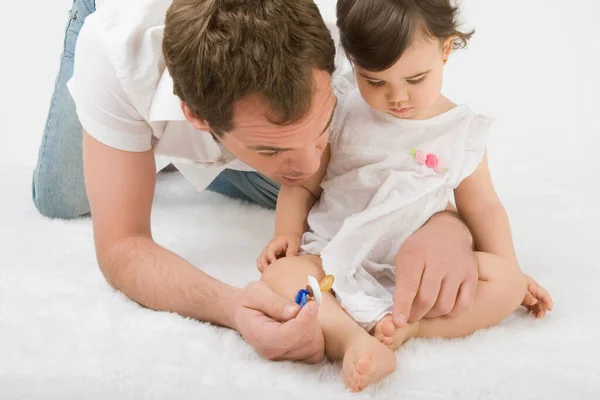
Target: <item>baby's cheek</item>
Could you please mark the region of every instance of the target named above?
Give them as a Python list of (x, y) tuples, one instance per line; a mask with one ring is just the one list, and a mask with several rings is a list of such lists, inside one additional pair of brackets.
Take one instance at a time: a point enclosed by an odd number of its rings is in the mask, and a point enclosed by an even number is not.
[(380, 108), (380, 101), (377, 101), (378, 97), (376, 91), (367, 84), (360, 82), (358, 86), (362, 97), (369, 106), (376, 109)]
[(369, 105), (372, 108), (380, 110), (386, 108), (385, 105), (386, 104), (385, 95), (383, 91), (377, 92), (371, 90), (368, 96), (369, 97), (365, 97), (365, 100)]
[(427, 107), (432, 105), (437, 100), (441, 93), (439, 88), (434, 84), (432, 85), (430, 84), (429, 86), (425, 86), (420, 89), (416, 94), (417, 99), (416, 99), (420, 107)]

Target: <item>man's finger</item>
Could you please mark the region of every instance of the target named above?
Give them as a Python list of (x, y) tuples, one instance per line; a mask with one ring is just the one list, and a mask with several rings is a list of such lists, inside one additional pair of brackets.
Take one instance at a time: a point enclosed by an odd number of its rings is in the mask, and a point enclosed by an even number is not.
[(458, 296), (454, 308), (449, 315), (453, 316), (457, 316), (470, 309), (474, 302), (474, 301), (478, 279), (466, 279), (461, 285), (459, 289)]
[(296, 318), (290, 320), (282, 324), (279, 328), (279, 332), (284, 336), (292, 338), (296, 341), (300, 340), (305, 335), (308, 337), (313, 337), (318, 323), (318, 319), (319, 305), (314, 301), (310, 301), (301, 309)]
[(421, 320), (426, 314), (430, 312), (437, 301), (440, 291), (443, 277), (430, 270), (426, 269), (425, 270), (421, 279), (419, 290), (412, 307), (409, 322), (416, 322)]
[(266, 332), (263, 338), (267, 340), (271, 346), (280, 350), (276, 359), (285, 360), (299, 360), (310, 363), (317, 363), (323, 360), (324, 354), (322, 350), (314, 349), (313, 353), (308, 354), (314, 346), (314, 341), (316, 337), (318, 326), (318, 312), (319, 308), (316, 302), (311, 301), (305, 305), (295, 318), (284, 323), (276, 324), (268, 324)]
[(255, 284), (249, 285), (246, 289), (248, 292), (246, 298), (245, 306), (263, 313), (269, 317), (277, 321), (287, 321), (296, 317), (300, 309), (298, 305), (273, 291), (265, 282), (256, 282)]
[(453, 282), (448, 279), (444, 279), (441, 284), (441, 286), (437, 300), (434, 306), (426, 315), (429, 318), (436, 318), (447, 315), (453, 310), (456, 303), (460, 286), (460, 282)]
[(413, 302), (419, 290), (421, 280), (424, 269), (424, 264), (406, 257), (398, 257), (396, 261), (396, 278), (394, 298), (393, 319), (396, 326), (401, 327), (407, 324), (413, 306)]
[(319, 307), (316, 302), (312, 301), (304, 306), (296, 318), (289, 321), (283, 324), (278, 327), (278, 336), (287, 338), (287, 341), (282, 341), (278, 343), (289, 350), (283, 354), (283, 359), (290, 360), (299, 360), (309, 364), (321, 362), (324, 358), (324, 353), (323, 348), (316, 345), (315, 340), (319, 341), (317, 337), (319, 328), (318, 321), (318, 315)]

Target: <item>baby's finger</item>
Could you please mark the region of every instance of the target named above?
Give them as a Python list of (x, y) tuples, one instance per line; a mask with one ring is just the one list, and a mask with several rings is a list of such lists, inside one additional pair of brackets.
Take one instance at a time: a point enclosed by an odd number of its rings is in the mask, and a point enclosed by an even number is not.
[(262, 273), (268, 265), (268, 261), (265, 253), (263, 251), (263, 253), (259, 259), (259, 271)]
[(553, 306), (553, 302), (551, 297), (549, 293), (543, 288), (540, 288), (543, 290), (544, 294), (542, 298), (542, 302), (544, 303), (545, 307), (546, 308), (550, 311), (552, 311)]
[(287, 247), (286, 256), (289, 257), (296, 256), (298, 253), (299, 249), (299, 245), (297, 244), (288, 244)]
[(277, 260), (277, 255), (279, 252), (279, 247), (281, 247), (277, 244), (272, 244), (267, 247), (266, 254), (266, 259), (268, 264), (270, 264)]
[(548, 295), (542, 299), (542, 301), (544, 305), (547, 310), (552, 311), (553, 306), (553, 302), (550, 296)]
[(522, 304), (527, 307), (530, 307), (536, 304), (537, 303), (537, 299), (529, 292), (527, 292), (523, 300)]
[(538, 309), (536, 314), (536, 318), (540, 318), (538, 319), (544, 318), (546, 314), (546, 309), (544, 308), (540, 308), (542, 309)]
[(551, 297), (547, 291), (542, 287), (538, 285), (534, 288), (534, 292), (533, 293), (536, 298), (542, 302), (548, 310), (552, 310), (552, 301)]

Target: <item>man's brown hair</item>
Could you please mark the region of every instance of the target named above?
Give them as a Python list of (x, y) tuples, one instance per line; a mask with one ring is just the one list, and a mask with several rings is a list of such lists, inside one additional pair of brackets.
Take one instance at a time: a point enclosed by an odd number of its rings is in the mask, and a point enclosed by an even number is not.
[(315, 88), (313, 73), (314, 69), (324, 70), (332, 74), (334, 70), (335, 45), (317, 7), (312, 0), (174, 0), (166, 15), (163, 45), (163, 54), (174, 83), (174, 93), (200, 118), (204, 119), (210, 126), (214, 134), (221, 136), (233, 128), (233, 104), (248, 95), (256, 94), (265, 99), (273, 113), (274, 123), (283, 125), (296, 122), (304, 117), (310, 108)]
[(468, 41), (475, 31), (465, 32), (460, 31), (457, 24), (458, 8), (453, 6), (450, 0), (339, 0), (337, 4), (337, 25), (340, 30), (340, 37), (341, 43), (349, 59), (364, 69), (375, 72), (386, 70), (395, 64), (410, 45), (417, 34), (421, 32), (431, 39), (439, 39), (443, 41), (451, 37), (455, 38), (453, 45), (454, 49), (466, 47)]

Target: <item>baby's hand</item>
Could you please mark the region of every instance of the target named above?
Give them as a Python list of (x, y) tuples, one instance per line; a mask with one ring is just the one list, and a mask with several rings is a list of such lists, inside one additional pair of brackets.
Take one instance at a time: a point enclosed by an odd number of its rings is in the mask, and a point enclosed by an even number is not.
[(279, 258), (294, 256), (298, 253), (300, 246), (301, 238), (298, 234), (290, 233), (281, 234), (272, 239), (271, 241), (262, 252), (257, 261), (257, 268), (261, 273), (273, 262)]
[(553, 305), (552, 299), (548, 292), (533, 279), (529, 276), (525, 275), (527, 284), (526, 293), (522, 303), (522, 306), (526, 307), (536, 318), (543, 318), (546, 314), (547, 311), (552, 311)]

